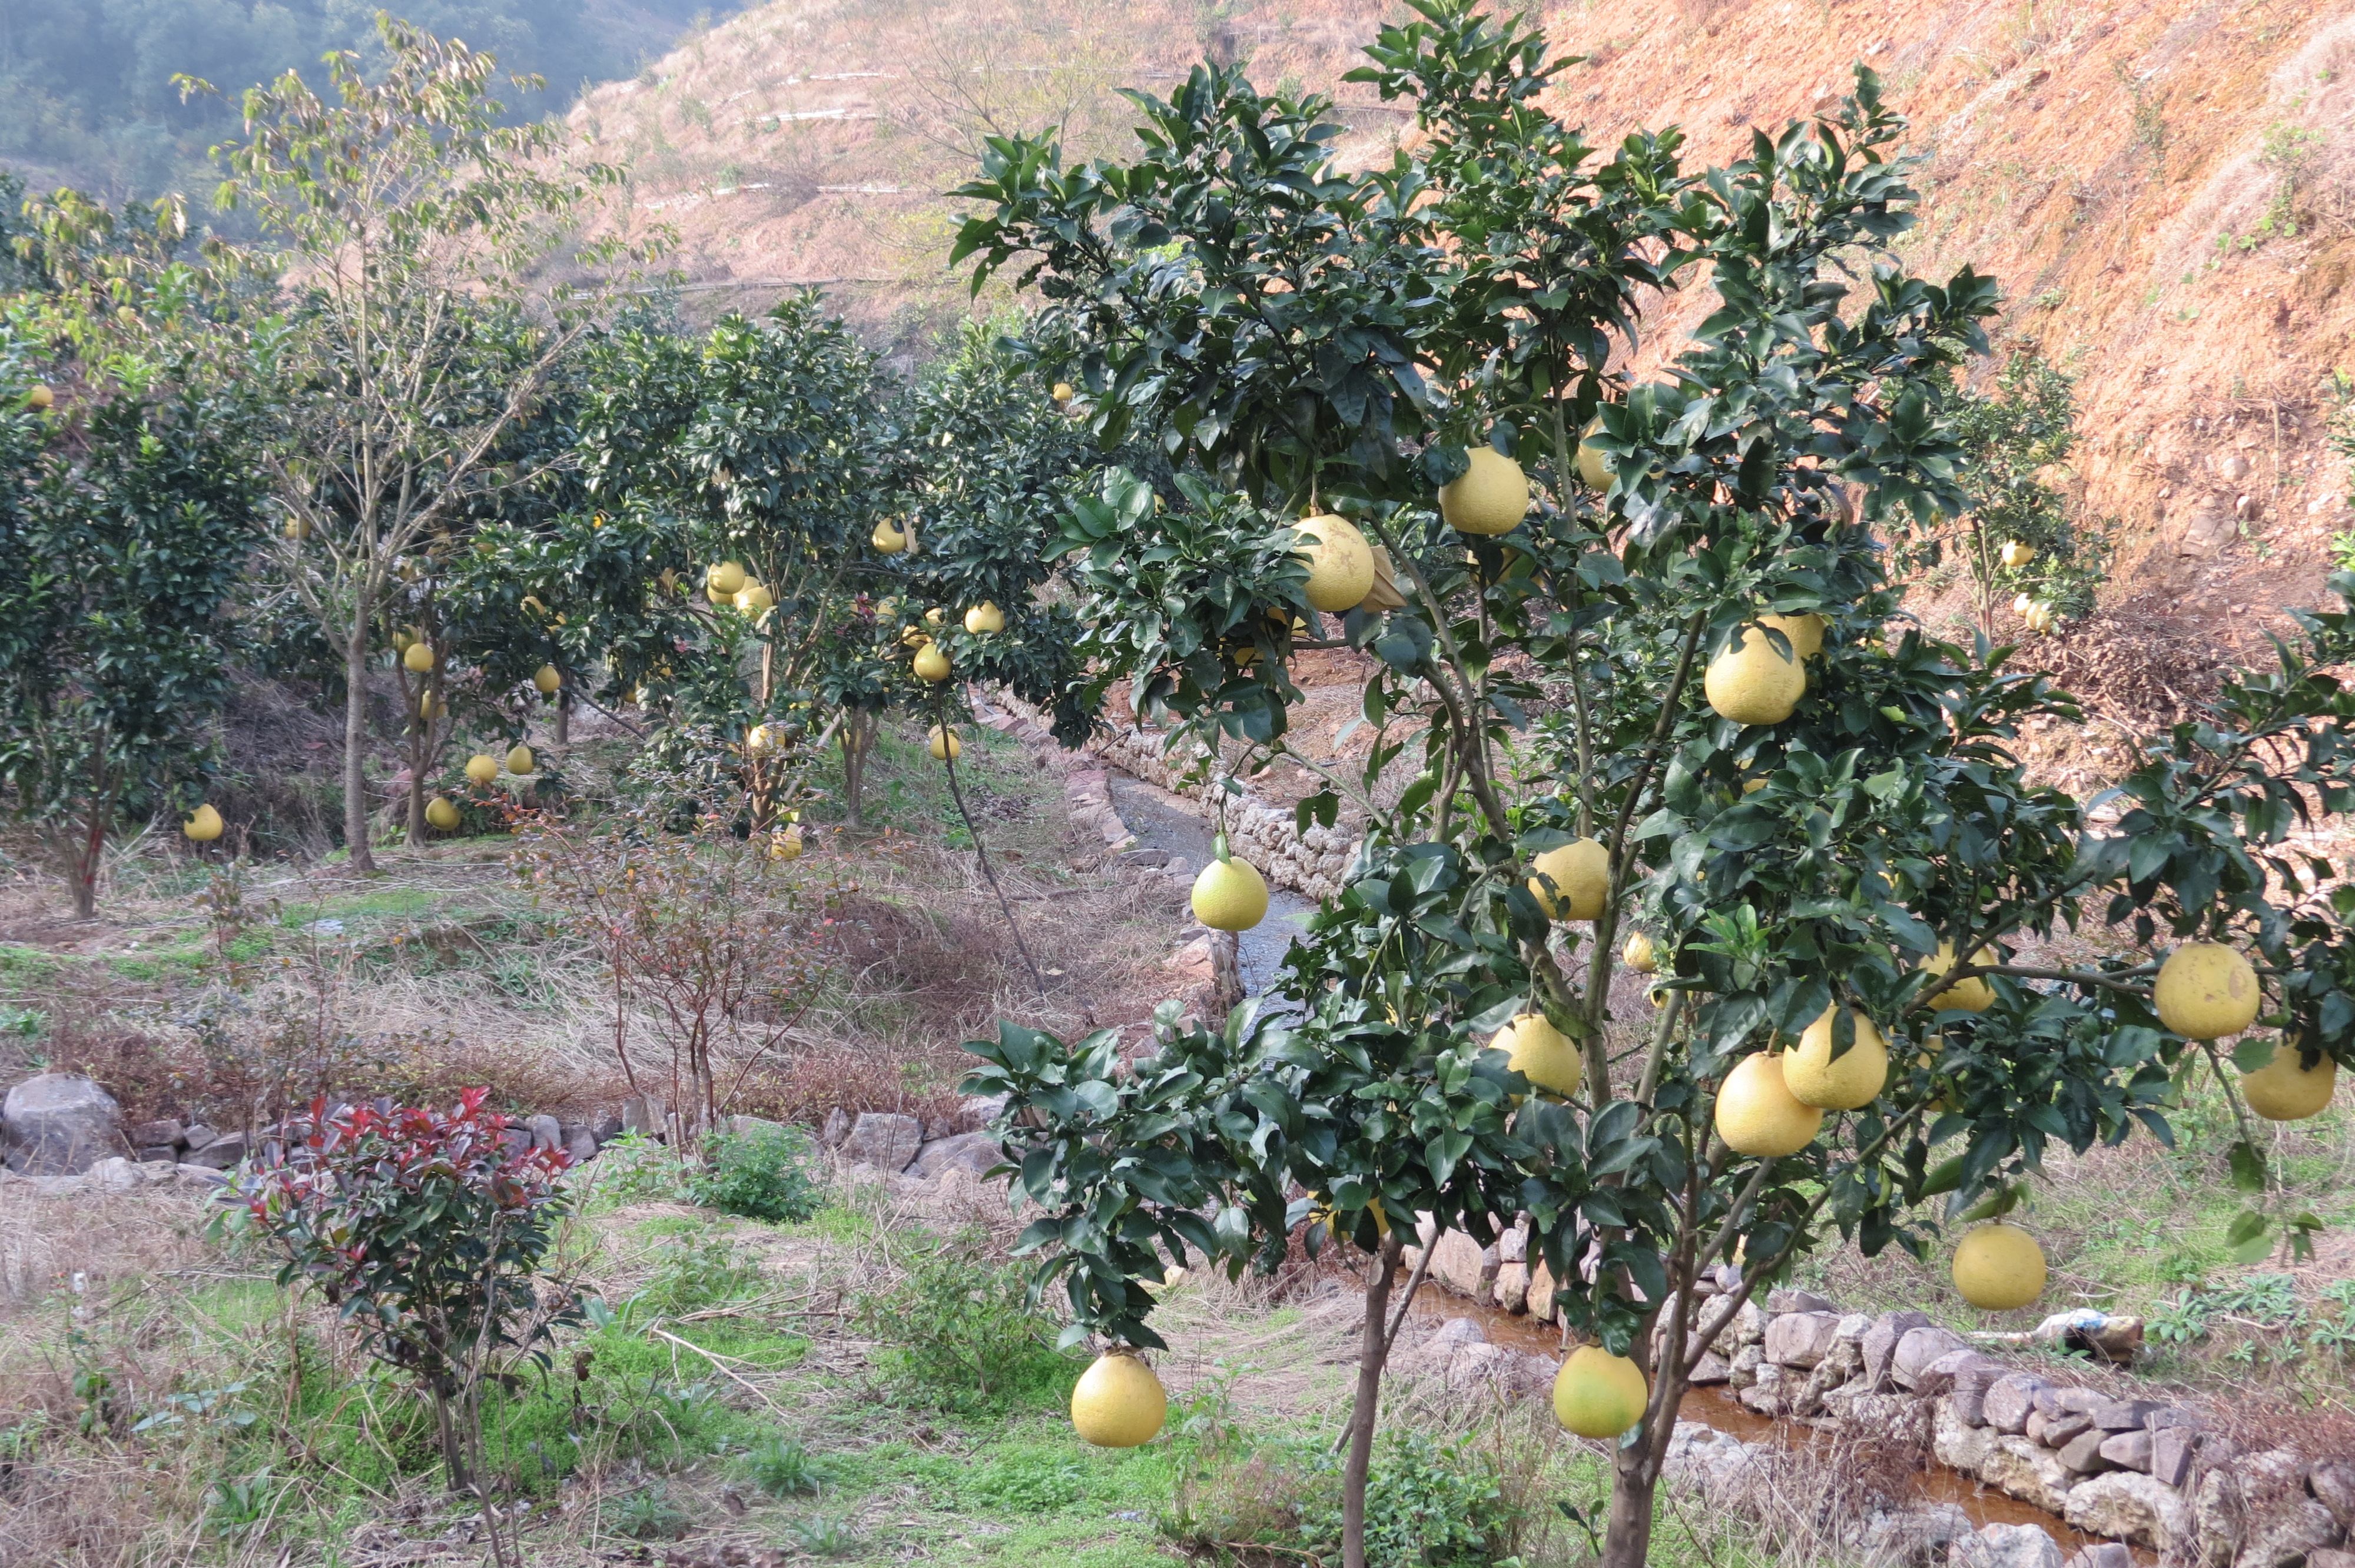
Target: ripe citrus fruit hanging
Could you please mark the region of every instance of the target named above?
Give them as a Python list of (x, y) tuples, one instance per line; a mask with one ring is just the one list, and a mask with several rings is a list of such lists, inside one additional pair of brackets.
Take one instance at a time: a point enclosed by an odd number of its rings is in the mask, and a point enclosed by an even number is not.
[(183, 831), (185, 836), (192, 842), (206, 842), (216, 841), (221, 836), (225, 827), (224, 821), (215, 807), (202, 802), (184, 822)]
[(416, 673), (429, 673), (435, 666), (435, 656), (430, 645), (422, 641), (411, 641), (402, 654), (403, 664), (410, 672)]
[(968, 609), (964, 617), (964, 629), (969, 634), (979, 635), (1001, 632), (1005, 626), (1005, 615), (994, 603), (986, 601)]
[(1870, 1019), (1851, 1010), (1855, 1036), (1850, 1049), (1835, 1060), (1831, 1055), (1837, 1009), (1829, 1008), (1804, 1031), (1796, 1048), (1783, 1054), (1782, 1067), (1785, 1086), (1798, 1103), (1825, 1109), (1855, 1110), (1868, 1105), (1879, 1095), (1887, 1078), (1888, 1058), (1884, 1038)]
[(476, 754), (470, 758), (464, 767), (465, 777), (477, 787), (486, 787), (493, 783), (498, 776), (499, 767), (497, 760), (486, 754)]
[(1308, 558), (1309, 578), (1305, 592), (1310, 605), (1320, 611), (1336, 612), (1349, 609), (1364, 599), (1375, 582), (1372, 553), (1362, 533), (1348, 520), (1334, 514), (1316, 514), (1303, 518), (1293, 525), (1306, 542), (1299, 549)]
[(1798, 1101), (1785, 1082), (1780, 1057), (1774, 1052), (1764, 1051), (1744, 1057), (1728, 1075), (1718, 1094), (1714, 1116), (1715, 1128), (1730, 1148), (1742, 1154), (1764, 1158), (1780, 1158), (1806, 1148), (1819, 1130), (1824, 1111)]
[(1652, 938), (1646, 933), (1637, 930), (1628, 937), (1622, 949), (1622, 959), (1632, 971), (1643, 974), (1656, 973), (1657, 965), (1656, 948)]
[(1101, 1355), (1081, 1377), (1071, 1395), (1071, 1412), (1075, 1430), (1083, 1440), (1097, 1446), (1125, 1448), (1144, 1445), (1159, 1433), (1167, 1417), (1167, 1396), (1153, 1371), (1139, 1355), (1124, 1351), (1111, 1351)]
[(1607, 491), (1613, 482), (1614, 471), (1613, 460), (1591, 442), (1591, 439), (1601, 430), (1603, 421), (1598, 415), (1585, 428), (1574, 458), (1574, 466), (1581, 481), (1589, 488), (1598, 492)]
[(2336, 1064), (2328, 1054), (2320, 1056), (2312, 1069), (2300, 1069), (2300, 1049), (2295, 1038), (2286, 1038), (2277, 1044), (2269, 1063), (2240, 1078), (2243, 1097), (2252, 1111), (2271, 1121), (2296, 1121), (2313, 1118), (2330, 1104), (2335, 1086)]
[(952, 761), (961, 755), (961, 742), (955, 734), (936, 725), (928, 732), (928, 751), (934, 761)]
[[(1932, 997), (1930, 1006), (1941, 1010), (1956, 1010), (1980, 1013), (1992, 1005), (1997, 997), (1991, 983), (1985, 976), (1973, 976), (1940, 991)], [(1955, 969), (1956, 961), (1952, 941), (1942, 939), (1934, 955), (1922, 961), (1920, 968), (1933, 976), (1942, 976)], [(1999, 957), (1983, 946), (1970, 960), (1975, 965), (1998, 963)]]
[(1630, 1358), (1615, 1356), (1598, 1346), (1582, 1346), (1570, 1354), (1561, 1364), (1552, 1388), (1552, 1404), (1559, 1424), (1575, 1435), (1599, 1441), (1618, 1437), (1640, 1422), (1648, 1398), (1648, 1385), (1643, 1371)]
[(1735, 641), (1712, 659), (1704, 676), (1704, 693), (1709, 705), (1721, 716), (1746, 726), (1774, 725), (1787, 719), (1806, 688), (1806, 675), (1798, 659), (1778, 648), (1755, 626), (1739, 628)]
[(1516, 1016), (1488, 1042), (1491, 1048), (1506, 1052), (1508, 1066), (1519, 1072), (1534, 1085), (1567, 1100), (1577, 1093), (1582, 1075), (1582, 1058), (1576, 1047), (1540, 1013), (1522, 1013)]
[(707, 571), (707, 593), (712, 602), (717, 603), (731, 599), (745, 585), (747, 575), (745, 568), (736, 561), (727, 560), (711, 565)]
[(879, 553), (886, 555), (896, 555), (907, 547), (907, 536), (888, 519), (877, 524), (870, 536), (870, 544)]
[(1521, 524), (1532, 502), (1528, 478), (1516, 461), (1484, 442), (1468, 449), (1469, 466), (1465, 473), (1439, 489), (1439, 499), (1443, 518), (1456, 531), (1481, 536), (1501, 535)]
[[(1539, 853), (1532, 862), (1533, 875), (1528, 880), (1529, 890), (1550, 919), (1594, 920), (1603, 913), (1608, 894), (1608, 853), (1595, 839), (1581, 838)], [(1547, 878), (1553, 884), (1550, 892), (1546, 885)]]
[(519, 744), (510, 749), (504, 761), (509, 773), (520, 776), (529, 774), (534, 770), (535, 759), (532, 750), (526, 745)]
[(2249, 960), (2236, 949), (2220, 943), (2190, 942), (2177, 948), (2163, 963), (2152, 991), (2155, 1009), (2166, 1028), (2189, 1039), (2211, 1040), (2243, 1032), (2254, 1021), (2262, 1002), (2262, 987)]
[(554, 664), (544, 664), (533, 674), (533, 685), (543, 695), (552, 695), (560, 689), (562, 683), (561, 673)]
[(1990, 1311), (2012, 1310), (2034, 1302), (2043, 1291), (2048, 1267), (2040, 1245), (2027, 1231), (2007, 1223), (1993, 1223), (1971, 1229), (1957, 1244), (1952, 1262), (1952, 1277), (1958, 1291), (1971, 1305)]
[(426, 803), (424, 815), (427, 822), (432, 828), (444, 832), (455, 831), (459, 826), (461, 820), (460, 812), (454, 804), (445, 797), (437, 796)]
[(928, 683), (937, 683), (947, 680), (951, 673), (951, 662), (936, 645), (928, 641), (916, 653), (912, 665), (915, 674)]
[(1266, 914), (1270, 899), (1266, 884), (1259, 871), (1246, 861), (1231, 857), (1209, 861), (1198, 874), (1192, 885), (1190, 904), (1197, 919), (1211, 929), (1240, 932), (1256, 927)]

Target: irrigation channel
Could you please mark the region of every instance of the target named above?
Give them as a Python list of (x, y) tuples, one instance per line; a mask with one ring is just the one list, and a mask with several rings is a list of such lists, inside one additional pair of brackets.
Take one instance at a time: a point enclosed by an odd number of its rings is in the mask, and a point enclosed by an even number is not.
[[(1107, 770), (1113, 802), (1141, 847), (1167, 852), (1198, 868), (1211, 857), (1211, 836), (1208, 821), (1191, 802), (1114, 768)], [(1976, 1525), (2031, 1523), (2048, 1531), (2065, 1556), (2103, 1542), (2027, 1503), (1985, 1487), (1972, 1478), (1931, 1463), (1911, 1478), (1914, 1495), (1922, 1502), (1956, 1504)], [(1785, 1449), (1828, 1446), (1830, 1437), (1803, 1423), (1763, 1416), (1742, 1407), (1729, 1388), (1709, 1387), (1688, 1392), (1678, 1414), (1748, 1442), (1768, 1442)], [(1285, 950), (1315, 906), (1293, 890), (1272, 887), (1268, 917), (1240, 937), (1238, 958), (1245, 994), (1261, 995), (1275, 980)], [(1493, 1344), (1551, 1356), (1559, 1354), (1561, 1342), (1558, 1329), (1427, 1286), (1412, 1308), (1418, 1319), (1471, 1318)], [(2136, 1549), (2137, 1563), (2157, 1563), (2157, 1555)]]

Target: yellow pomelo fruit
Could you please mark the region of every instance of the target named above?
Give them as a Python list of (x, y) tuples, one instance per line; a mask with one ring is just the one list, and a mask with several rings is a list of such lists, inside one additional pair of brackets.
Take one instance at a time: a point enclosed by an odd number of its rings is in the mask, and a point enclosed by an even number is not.
[(1965, 1234), (1957, 1244), (1952, 1262), (1952, 1277), (1958, 1291), (1970, 1305), (1990, 1311), (2011, 1310), (2033, 1303), (2042, 1292), (2047, 1274), (2046, 1261), (2038, 1242), (2025, 1230), (2004, 1222), (1977, 1226)]
[(2030, 594), (2022, 593), (2017, 596), (2011, 607), (2015, 615), (2024, 620), (2028, 618), (2036, 607), (2035, 599)]
[(292, 541), (300, 542), (307, 539), (311, 533), (311, 525), (307, 518), (298, 515), (292, 515), (287, 518), (282, 529), (284, 537)]
[(772, 835), (767, 855), (773, 862), (790, 862), (801, 856), (804, 847), (802, 835), (798, 828)]
[(927, 641), (917, 652), (913, 661), (913, 672), (921, 678), (929, 683), (938, 683), (948, 679), (951, 673), (950, 662), (935, 644)]
[(1196, 917), (1206, 927), (1216, 930), (1241, 931), (1254, 927), (1266, 915), (1270, 898), (1264, 879), (1254, 866), (1238, 857), (1223, 861), (1213, 859), (1199, 871), (1191, 888), (1190, 903)]
[(499, 765), (496, 759), (485, 754), (476, 754), (469, 758), (464, 768), (465, 777), (477, 787), (487, 787), (496, 780), (499, 771)]
[(911, 648), (920, 648), (932, 642), (932, 636), (916, 628), (911, 627), (903, 631), (900, 640), (902, 645)]
[(1775, 1159), (1799, 1151), (1814, 1140), (1824, 1115), (1821, 1109), (1800, 1103), (1785, 1082), (1779, 1055), (1770, 1051), (1745, 1056), (1729, 1074), (1718, 1094), (1714, 1116), (1715, 1128), (1730, 1148), (1743, 1155)]
[(2254, 1021), (2262, 1004), (2262, 988), (2251, 963), (2235, 948), (2217, 943), (2195, 942), (2178, 947), (2162, 964), (2153, 992), (2154, 1005), (2164, 1026), (2189, 1039), (2211, 1040), (2242, 1032)]
[(1836, 1009), (1829, 1008), (1803, 1032), (1797, 1047), (1781, 1056), (1785, 1086), (1798, 1103), (1825, 1109), (1855, 1110), (1877, 1098), (1887, 1079), (1888, 1057), (1885, 1040), (1869, 1018), (1851, 1010), (1856, 1033), (1851, 1049), (1836, 1060), (1831, 1057)]
[(1003, 612), (993, 603), (986, 601), (969, 609), (964, 616), (964, 630), (970, 634), (978, 635), (999, 632), (1004, 630), (1005, 619)]
[(535, 761), (534, 754), (527, 746), (519, 744), (510, 749), (504, 761), (508, 772), (518, 776), (530, 774), (534, 770)]
[(1167, 1397), (1155, 1373), (1140, 1356), (1120, 1351), (1109, 1351), (1100, 1356), (1081, 1377), (1071, 1395), (1071, 1411), (1075, 1430), (1083, 1440), (1097, 1446), (1124, 1448), (1138, 1446), (1151, 1440), (1162, 1429), (1167, 1414)]
[(749, 755), (758, 758), (772, 756), (781, 749), (781, 738), (776, 728), (766, 724), (754, 726), (745, 737), (745, 749)]
[(878, 524), (870, 535), (870, 544), (879, 553), (890, 555), (900, 553), (907, 546), (907, 535), (887, 519)]
[(1484, 443), (1468, 449), (1468, 471), (1438, 491), (1443, 518), (1458, 532), (1492, 537), (1508, 533), (1521, 523), (1531, 503), (1529, 482), (1518, 462)]
[(55, 399), (51, 388), (45, 384), (35, 384), (27, 395), (27, 407), (36, 410), (46, 410), (52, 407)]
[(938, 725), (930, 729), (928, 748), (932, 758), (937, 761), (948, 761), (960, 756), (962, 748), (958, 736), (952, 731), (947, 731)]
[(1622, 959), (1628, 968), (1637, 973), (1649, 974), (1656, 972), (1657, 966), (1656, 947), (1651, 938), (1646, 933), (1639, 931), (1631, 934), (1623, 946)]
[(430, 673), (435, 666), (435, 656), (430, 645), (421, 641), (414, 641), (408, 646), (402, 655), (403, 663), (410, 672), (417, 673)]
[(944, 610), (939, 607), (934, 607), (924, 611), (923, 620), (926, 624), (937, 627), (944, 622)]
[(730, 599), (743, 588), (747, 579), (746, 569), (739, 563), (731, 559), (713, 564), (707, 571), (707, 590), (714, 602)]
[(1609, 457), (1587, 440), (1601, 429), (1602, 422), (1599, 416), (1590, 422), (1583, 432), (1574, 457), (1574, 465), (1580, 480), (1590, 488), (1598, 492), (1607, 491), (1613, 482), (1614, 472)]
[(1489, 1047), (1508, 1054), (1508, 1065), (1525, 1075), (1534, 1085), (1566, 1099), (1575, 1096), (1582, 1077), (1582, 1058), (1572, 1044), (1540, 1013), (1524, 1013), (1517, 1015), (1489, 1041)]
[(208, 842), (218, 839), (224, 831), (224, 821), (215, 807), (202, 802), (184, 822), (183, 831), (186, 837), (193, 842)]
[(1765, 776), (1756, 776), (1744, 779), (1742, 788), (1742, 793), (1745, 796), (1765, 788), (1769, 780)]
[(2298, 1044), (2294, 1038), (2286, 1038), (2277, 1045), (2268, 1065), (2242, 1076), (2241, 1086), (2249, 1108), (2266, 1119), (2277, 1121), (2304, 1120), (2318, 1114), (2330, 1104), (2335, 1086), (2336, 1064), (2328, 1054), (2320, 1057), (2312, 1070), (2300, 1070)]
[(454, 831), (460, 824), (461, 819), (459, 811), (455, 805), (446, 798), (437, 796), (427, 803), (425, 809), (425, 820), (432, 828), (444, 832)]
[[(1992, 984), (1985, 976), (1976, 976), (1937, 991), (1930, 1000), (1934, 1009), (1983, 1012), (1997, 999)], [(1920, 967), (1934, 977), (1946, 974), (1955, 967), (1955, 956), (1952, 941), (1941, 940), (1935, 955), (1923, 961)], [(1996, 962), (1996, 957), (1988, 948), (1981, 948), (1971, 961), (1976, 965)]]
[(543, 694), (552, 695), (559, 690), (562, 684), (561, 673), (554, 664), (543, 664), (535, 673), (532, 679), (535, 688)]
[(734, 597), (735, 607), (745, 615), (757, 616), (773, 607), (774, 603), (773, 596), (764, 584), (751, 579)]
[(1614, 1439), (1634, 1426), (1642, 1419), (1648, 1397), (1648, 1385), (1643, 1371), (1632, 1359), (1614, 1355), (1598, 1346), (1582, 1346), (1563, 1361), (1553, 1384), (1552, 1402), (1558, 1423), (1576, 1436), (1600, 1440)]
[(1712, 658), (1705, 674), (1704, 692), (1710, 707), (1721, 716), (1746, 726), (1774, 725), (1787, 719), (1806, 688), (1806, 676), (1800, 661), (1777, 649), (1758, 629), (1745, 626), (1738, 630), (1736, 641)]
[[(1550, 919), (1593, 920), (1603, 914), (1608, 892), (1608, 853), (1596, 840), (1582, 838), (1538, 854), (1532, 862), (1533, 874), (1528, 881), (1529, 889)], [(1550, 878), (1555, 891), (1550, 895), (1541, 878)]]
[(1306, 556), (1310, 575), (1305, 594), (1313, 608), (1333, 613), (1350, 609), (1365, 599), (1376, 582), (1372, 552), (1363, 534), (1345, 518), (1327, 514), (1305, 517), (1293, 525), (1306, 542), (1297, 551)]
[(1782, 632), (1789, 641), (1801, 662), (1818, 657), (1822, 651), (1826, 624), (1821, 615), (1808, 613), (1794, 615), (1766, 615), (1759, 617), (1757, 624)]
[(1058, 404), (1068, 403), (1074, 395), (1074, 389), (1071, 384), (1064, 382), (1057, 382), (1050, 390), (1051, 399)]
[(421, 717), (429, 722), (439, 718), (446, 713), (446, 705), (431, 690), (421, 694), (419, 708)]
[(2020, 541), (2014, 540), (2006, 543), (2001, 549), (2000, 556), (2002, 566), (2010, 568), (2024, 567), (2034, 560), (2036, 553), (2033, 547)]

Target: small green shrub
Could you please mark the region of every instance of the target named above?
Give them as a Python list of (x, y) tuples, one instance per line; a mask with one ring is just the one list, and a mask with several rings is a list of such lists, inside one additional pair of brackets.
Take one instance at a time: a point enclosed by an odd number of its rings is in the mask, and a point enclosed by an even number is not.
[(811, 1454), (801, 1441), (773, 1432), (757, 1444), (744, 1460), (745, 1472), (765, 1494), (774, 1497), (818, 1493), (830, 1478), (823, 1461)]
[(716, 1134), (705, 1139), (706, 1166), (689, 1178), (688, 1186), (694, 1201), (727, 1213), (774, 1223), (806, 1221), (823, 1206), (824, 1196), (805, 1163), (811, 1150), (810, 1139), (797, 1128), (762, 1126), (741, 1134)]
[(806, 1520), (789, 1522), (784, 1529), (785, 1537), (798, 1551), (811, 1557), (826, 1558), (845, 1555), (858, 1545), (858, 1536), (846, 1520), (820, 1516), (813, 1516)]
[[(1196, 1451), (1158, 1523), (1162, 1532), (1185, 1548), (1253, 1544), (1315, 1557), (1337, 1557), (1343, 1521), (1342, 1461), (1327, 1444), (1309, 1436), (1262, 1441), (1216, 1415), (1194, 1425)], [(1480, 1568), (1511, 1560), (1526, 1521), (1509, 1497), (1494, 1461), (1466, 1446), (1409, 1429), (1386, 1433), (1369, 1473), (1367, 1495), (1367, 1562), (1374, 1568)]]
[(635, 1132), (626, 1132), (602, 1147), (591, 1170), (595, 1205), (602, 1209), (651, 1202), (685, 1202), (690, 1198), (686, 1166), (666, 1145)]
[(686, 1516), (659, 1488), (648, 1488), (624, 1497), (615, 1505), (614, 1528), (621, 1533), (641, 1541), (676, 1539), (685, 1533), (687, 1523)]
[(858, 1298), (853, 1311), (858, 1327), (879, 1344), (872, 1360), (886, 1388), (903, 1402), (955, 1414), (995, 1414), (1016, 1404), (1060, 1404), (1067, 1399), (1082, 1366), (1056, 1347), (1060, 1326), (1028, 1303), (1026, 1269), (996, 1257), (980, 1234), (968, 1232), (926, 1247), (897, 1282)]
[(959, 1490), (986, 1510), (1022, 1513), (1048, 1513), (1068, 1509), (1082, 1499), (1090, 1489), (1090, 1475), (1086, 1464), (1065, 1446), (1053, 1448), (1018, 1448), (995, 1457), (968, 1478)]
[(664, 1314), (679, 1315), (759, 1295), (766, 1277), (757, 1262), (746, 1257), (723, 1237), (688, 1243), (670, 1250), (652, 1278), (634, 1299)]

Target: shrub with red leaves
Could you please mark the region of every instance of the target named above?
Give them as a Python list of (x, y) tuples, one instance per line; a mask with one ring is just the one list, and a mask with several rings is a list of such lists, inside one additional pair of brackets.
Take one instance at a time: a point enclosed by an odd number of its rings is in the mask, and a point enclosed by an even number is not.
[(284, 1142), (276, 1160), (240, 1178), (237, 1189), (256, 1228), (287, 1253), (279, 1283), (310, 1281), (373, 1355), (406, 1372), (432, 1401), (452, 1485), (468, 1486), (479, 1441), (479, 1392), (483, 1380), (523, 1358), (545, 1367), (551, 1331), (582, 1318), (578, 1297), (559, 1287), (543, 1297), (537, 1281), (570, 1202), (558, 1179), (570, 1162), (564, 1151), (535, 1150), (508, 1118), (483, 1107), (488, 1091), (475, 1087), (447, 1115), (423, 1107), (312, 1107), (309, 1135)]

